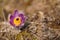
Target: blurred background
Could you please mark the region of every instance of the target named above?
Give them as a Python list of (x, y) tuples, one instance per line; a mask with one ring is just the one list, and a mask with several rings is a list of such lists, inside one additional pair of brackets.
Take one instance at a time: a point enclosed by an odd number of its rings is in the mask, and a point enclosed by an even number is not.
[[(0, 40), (60, 40), (60, 0), (0, 0)], [(10, 26), (8, 20), (8, 16), (9, 14), (13, 14), (13, 12), (15, 9), (24, 11), (26, 16), (29, 18), (25, 21), (31, 22), (29, 23), (32, 23), (27, 26), (25, 26), (27, 27), (22, 30), (18, 30), (14, 28), (12, 28), (11, 24)]]

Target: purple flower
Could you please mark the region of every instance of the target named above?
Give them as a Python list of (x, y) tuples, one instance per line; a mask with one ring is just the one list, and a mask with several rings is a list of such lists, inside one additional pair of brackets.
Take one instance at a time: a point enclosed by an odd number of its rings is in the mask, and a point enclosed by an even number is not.
[(18, 12), (20, 11), (16, 10), (15, 9), (14, 14), (11, 15), (10, 13), (8, 17), (9, 17), (9, 22), (12, 26), (17, 27), (25, 26), (24, 25), (26, 19), (25, 16), (23, 12)]

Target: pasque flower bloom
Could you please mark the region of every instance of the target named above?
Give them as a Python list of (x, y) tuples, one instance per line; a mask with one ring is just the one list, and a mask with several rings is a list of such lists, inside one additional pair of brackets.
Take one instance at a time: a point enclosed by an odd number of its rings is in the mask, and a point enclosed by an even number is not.
[(24, 26), (25, 20), (26, 20), (25, 17), (24, 12), (20, 12), (17, 10), (15, 10), (13, 14), (9, 14), (8, 18), (9, 16), (9, 22), (12, 26), (16, 27), (20, 27)]

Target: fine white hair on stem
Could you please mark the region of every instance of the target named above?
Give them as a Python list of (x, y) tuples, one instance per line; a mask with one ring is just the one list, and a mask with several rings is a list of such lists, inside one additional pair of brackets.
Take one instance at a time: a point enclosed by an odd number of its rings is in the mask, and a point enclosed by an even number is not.
[(8, 21), (10, 21), (10, 18), (11, 14), (9, 14), (8, 17)]

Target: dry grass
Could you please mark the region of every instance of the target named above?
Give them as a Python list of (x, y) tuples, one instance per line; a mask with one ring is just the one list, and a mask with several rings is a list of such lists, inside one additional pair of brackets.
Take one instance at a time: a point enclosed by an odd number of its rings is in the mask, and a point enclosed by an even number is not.
[[(6, 20), (9, 13), (11, 13), (16, 9), (25, 11), (27, 13), (25, 13), (28, 18), (27, 21), (32, 23), (24, 30), (20, 33), (16, 35), (15, 34), (16, 40), (59, 40), (60, 40), (59, 37), (60, 39), (60, 31), (59, 33), (60, 25), (60, 0), (30, 0), (32, 1), (28, 0), (30, 1), (26, 0), (27, 1), (24, 0), (24, 3), (23, 0), (17, 0), (19, 1), (15, 0), (17, 1), (13, 0), (10, 0), (8, 3), (8, 0), (3, 0), (3, 2), (0, 0), (0, 16), (3, 21), (2, 10), (2, 8), (6, 11), (4, 12), (6, 16)], [(35, 38), (33, 37), (34, 35), (37, 39), (33, 39)], [(28, 37), (30, 39), (26, 39)], [(27, 35), (27, 37), (25, 36)], [(32, 34), (33, 36), (31, 36)], [(5, 5), (2, 5), (3, 4)], [(27, 31), (26, 32), (26, 30), (27, 30)], [(20, 39), (20, 38), (21, 38), (22, 39)]]

